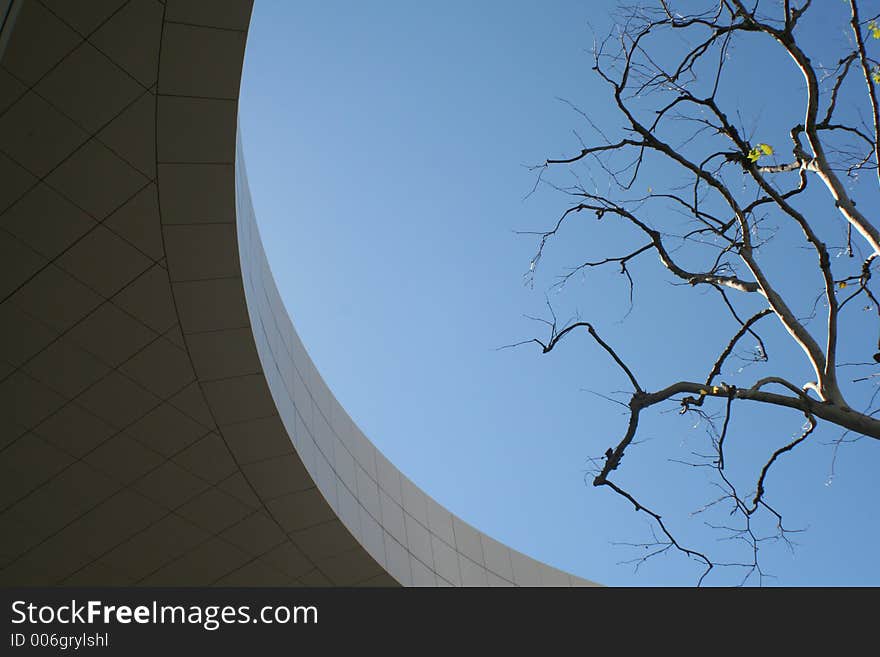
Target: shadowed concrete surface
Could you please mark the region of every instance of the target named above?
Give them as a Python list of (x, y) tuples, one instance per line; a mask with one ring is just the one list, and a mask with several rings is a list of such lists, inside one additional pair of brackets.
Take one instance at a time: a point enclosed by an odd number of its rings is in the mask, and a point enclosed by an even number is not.
[(281, 301), (260, 242), (237, 131), (237, 100), (251, 8), (249, 0), (13, 0), (0, 4), (0, 406), (0, 585), (196, 585), (563, 586), (592, 584), (534, 560), (491, 539), (448, 512), (405, 477), (366, 438), (335, 399), (308, 356)]

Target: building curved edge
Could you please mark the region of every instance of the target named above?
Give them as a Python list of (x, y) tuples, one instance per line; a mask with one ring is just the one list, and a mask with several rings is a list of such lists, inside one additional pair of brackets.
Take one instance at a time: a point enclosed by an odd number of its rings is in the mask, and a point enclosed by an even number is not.
[(487, 536), (441, 506), (412, 482), (378, 450), (353, 421), (326, 384), (303, 346), (279, 293), (260, 238), (247, 177), (240, 131), (236, 141), (235, 175), (237, 231), (245, 295), (260, 362), (278, 412), (298, 454), (321, 494), (347, 529), (376, 562), (404, 586), (593, 586), (597, 585), (533, 559)]
[(252, 3), (247, 0), (116, 0), (95, 6), (46, 0), (14, 0), (18, 14), (11, 34), (5, 29), (0, 71), (0, 244), (5, 253), (0, 321), (4, 333), (0, 353), (0, 525), (0, 585), (451, 585), (576, 586), (593, 584), (536, 561), (484, 535), (437, 504), (397, 470), (358, 429), (323, 381), (298, 337), (278, 293), (259, 236), (237, 130), (238, 94)]
[(259, 355), (270, 390), (285, 427), (303, 463), (330, 507), (366, 552), (404, 586), (593, 586), (590, 582), (537, 561), (487, 536), (445, 509), (398, 470), (359, 429), (329, 389), (302, 344), (278, 292), (259, 235), (248, 185), (242, 145), (238, 138), (236, 164), (237, 224), (246, 299)]

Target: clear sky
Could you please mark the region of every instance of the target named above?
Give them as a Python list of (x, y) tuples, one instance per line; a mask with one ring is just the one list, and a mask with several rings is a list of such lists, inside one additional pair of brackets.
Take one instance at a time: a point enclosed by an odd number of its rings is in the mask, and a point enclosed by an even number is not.
[[(535, 346), (497, 351), (497, 347), (545, 333), (522, 315), (544, 315), (547, 291), (562, 320), (578, 312), (636, 365), (644, 386), (655, 390), (677, 379), (701, 379), (736, 328), (714, 296), (674, 286), (653, 255), (634, 264), (635, 307), (627, 316), (627, 286), (615, 270), (592, 271), (559, 290), (551, 288), (560, 272), (589, 258), (618, 255), (638, 237), (609, 225), (581, 220), (551, 243), (532, 287), (523, 284), (537, 240), (514, 231), (547, 229), (567, 205), (565, 196), (545, 186), (526, 199), (536, 177), (526, 166), (579, 150), (576, 135), (597, 138), (565, 98), (618, 138), (621, 126), (605, 88), (590, 70), (593, 31), (603, 36), (611, 27), (613, 0), (532, 2), (257, 0), (245, 58), (240, 120), (253, 199), (264, 242), (281, 294), (306, 347), (338, 399), (377, 446), (428, 494), (481, 530), (540, 560), (609, 585), (693, 585), (701, 567), (674, 553), (649, 561), (635, 573), (626, 543), (650, 539), (650, 522), (606, 488), (596, 490), (585, 479), (589, 460), (618, 442), (626, 423), (624, 409), (586, 390), (609, 395), (627, 384), (603, 353), (581, 335), (544, 357)], [(841, 449), (830, 478), (834, 430), (822, 431), (782, 463), (768, 481), (768, 497), (783, 510), (790, 527), (805, 528), (793, 554), (777, 543), (762, 547), (763, 568), (778, 577), (764, 584), (880, 585), (875, 441), (866, 439)], [(639, 444), (622, 464), (619, 479), (666, 517), (680, 537), (710, 551), (733, 549), (689, 513), (713, 498), (706, 473), (668, 462), (705, 445), (705, 429), (670, 406), (647, 412)], [(736, 50), (725, 99), (742, 106), (742, 124), (757, 139), (785, 149), (788, 128), (797, 121), (803, 97), (801, 78), (778, 48)], [(798, 432), (804, 419), (791, 411), (743, 409), (735, 418), (730, 459), (742, 459), (744, 480), (754, 481), (759, 461)], [(818, 287), (801, 241), (783, 225), (767, 248), (770, 274), (789, 287), (800, 313), (807, 314)], [(832, 47), (846, 42), (844, 3), (820, 3), (803, 34), (833, 65)], [(778, 370), (806, 382), (809, 374), (770, 317), (765, 335)], [(877, 329), (872, 313), (860, 314), (841, 360), (870, 360)], [(815, 193), (811, 208), (825, 212), (828, 244), (842, 245), (840, 221), (824, 195)], [(732, 367), (723, 380), (743, 384), (755, 379), (758, 369)], [(712, 576), (706, 584), (736, 584), (743, 574), (734, 570)], [(870, 380), (851, 389), (861, 405), (876, 388)], [(668, 171), (655, 166), (656, 188), (676, 181)]]

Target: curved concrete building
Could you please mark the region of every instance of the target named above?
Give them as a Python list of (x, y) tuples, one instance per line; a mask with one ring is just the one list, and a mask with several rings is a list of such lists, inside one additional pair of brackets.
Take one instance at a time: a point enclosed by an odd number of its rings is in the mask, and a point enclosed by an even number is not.
[(480, 533), (423, 493), (373, 446), (334, 398), (300, 341), (273, 281), (256, 225), (237, 130), (237, 101), (251, 5), (248, 0), (0, 0), (0, 332), (0, 582), (4, 585), (248, 585), (563, 586), (592, 584), (532, 559)]

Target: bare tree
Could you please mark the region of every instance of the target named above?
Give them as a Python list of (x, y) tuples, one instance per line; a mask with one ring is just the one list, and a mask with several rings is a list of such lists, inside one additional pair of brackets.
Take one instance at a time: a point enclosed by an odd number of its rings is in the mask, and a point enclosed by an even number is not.
[[(612, 35), (594, 45), (594, 71), (604, 82), (621, 121), (614, 137), (596, 125), (589, 113), (580, 113), (599, 139), (566, 158), (550, 159), (535, 168), (539, 179), (574, 198), (550, 231), (538, 233), (539, 245), (527, 276), (533, 276), (536, 266), (566, 223), (585, 215), (627, 224), (636, 238), (631, 249), (582, 263), (563, 274), (562, 281), (592, 268), (615, 266), (626, 277), (631, 303), (638, 278), (632, 277), (632, 264), (654, 253), (661, 267), (687, 291), (711, 290), (735, 327), (698, 380), (670, 380), (656, 390), (647, 388), (612, 337), (599, 335), (592, 322), (576, 318), (560, 325), (551, 311), (548, 337), (532, 340), (547, 354), (574, 332), (585, 331), (624, 374), (630, 385), (627, 426), (595, 463), (592, 485), (611, 489), (651, 519), (656, 531), (636, 562), (676, 549), (703, 564), (699, 583), (718, 566), (744, 567), (747, 577), (764, 575), (757, 557), (759, 543), (768, 538), (789, 540), (781, 512), (769, 504), (768, 479), (780, 460), (811, 438), (821, 422), (843, 431), (840, 441), (860, 436), (880, 440), (880, 424), (873, 402), (860, 410), (847, 401), (854, 387), (871, 379), (880, 359), (877, 343), (857, 345), (862, 356), (854, 363), (840, 363), (841, 345), (846, 344), (847, 314), (859, 308), (878, 316), (880, 307), (870, 284), (880, 252), (880, 233), (855, 196), (876, 193), (880, 158), (880, 112), (875, 85), (880, 82), (880, 64), (871, 54), (874, 39), (880, 39), (879, 16), (862, 16), (858, 0), (840, 2), (847, 36), (833, 66), (824, 66), (810, 59), (810, 43), (801, 43), (802, 24), (810, 19), (811, 1), (708, 0), (701, 3), (658, 0), (654, 6), (625, 8)], [(685, 464), (711, 470), (722, 494), (701, 508), (724, 504), (735, 519), (719, 527), (750, 547), (750, 557), (721, 564), (706, 551), (679, 541), (655, 509), (618, 483), (615, 476), (625, 455), (633, 451), (643, 414), (666, 402), (676, 404), (682, 414), (699, 414), (711, 424), (711, 453), (695, 456)], [(743, 127), (746, 99), (733, 88), (735, 53), (759, 46), (772, 48), (802, 78), (803, 100), (787, 135), (789, 155), (779, 158), (783, 145)], [(753, 468), (752, 490), (743, 494), (728, 475), (725, 450), (733, 439), (735, 410), (757, 404), (788, 408), (803, 428)], [(772, 272), (781, 266), (763, 259), (773, 222), (795, 228), (801, 245), (812, 254), (811, 270), (799, 274), (802, 284), (815, 286), (813, 311), (799, 314), (800, 300), (792, 300)], [(768, 322), (778, 322), (810, 368), (810, 381), (795, 380), (792, 371), (776, 370), (760, 331)], [(757, 342), (751, 355), (763, 375), (738, 386), (720, 380), (744, 339)], [(574, 186), (549, 182), (551, 170), (579, 170)], [(658, 163), (676, 176), (676, 183), (659, 190), (654, 178)], [(759, 515), (771, 521), (773, 536), (760, 535), (753, 524)], [(843, 367), (870, 368), (861, 376), (842, 382)], [(703, 4), (702, 10), (678, 13), (684, 5)]]

